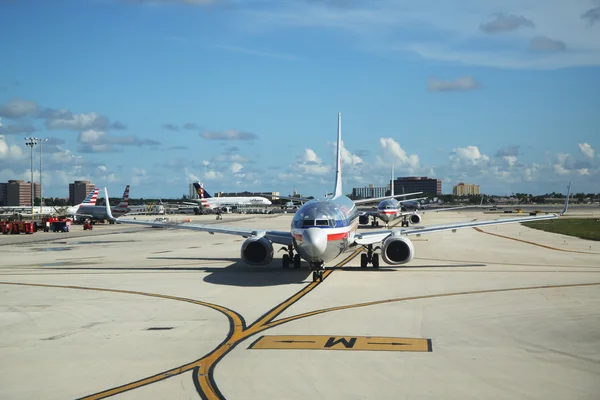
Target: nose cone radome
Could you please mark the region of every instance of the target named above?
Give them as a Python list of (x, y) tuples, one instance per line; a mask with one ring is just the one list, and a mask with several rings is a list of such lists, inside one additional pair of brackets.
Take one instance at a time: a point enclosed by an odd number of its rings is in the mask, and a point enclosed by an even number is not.
[(305, 248), (311, 257), (319, 257), (325, 253), (327, 246), (327, 236), (326, 232), (322, 229), (318, 228), (310, 228), (303, 231), (302, 239), (305, 245)]

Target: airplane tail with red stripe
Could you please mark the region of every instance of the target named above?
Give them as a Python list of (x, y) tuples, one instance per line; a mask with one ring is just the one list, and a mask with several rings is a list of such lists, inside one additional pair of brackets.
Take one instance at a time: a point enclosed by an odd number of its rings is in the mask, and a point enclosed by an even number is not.
[(84, 206), (92, 205), (96, 205), (96, 201), (97, 203), (99, 189), (97, 188), (96, 187), (93, 191), (88, 194), (88, 195), (80, 205), (86, 205)]
[(130, 185), (127, 185), (123, 194), (122, 200), (121, 201), (117, 206), (117, 208), (121, 208), (126, 209), (128, 208), (129, 194)]

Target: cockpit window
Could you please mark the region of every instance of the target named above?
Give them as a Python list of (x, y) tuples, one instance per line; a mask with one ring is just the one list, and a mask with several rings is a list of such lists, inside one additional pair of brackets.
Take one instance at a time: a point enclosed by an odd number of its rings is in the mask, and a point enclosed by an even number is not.
[(333, 205), (323, 202), (317, 202), (313, 203), (306, 203), (295, 215), (293, 219), (293, 227), (298, 228), (306, 228), (314, 226), (323, 227), (336, 227), (336, 220), (344, 220), (344, 216), (340, 210)]

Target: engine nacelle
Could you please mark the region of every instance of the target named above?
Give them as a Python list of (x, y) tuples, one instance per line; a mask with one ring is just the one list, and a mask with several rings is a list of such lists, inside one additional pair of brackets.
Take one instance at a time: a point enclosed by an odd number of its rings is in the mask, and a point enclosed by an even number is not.
[(414, 257), (414, 248), (411, 241), (406, 236), (389, 236), (382, 244), (382, 251), (381, 251), (383, 260), (388, 264), (393, 265), (403, 264), (409, 262)]
[(367, 215), (360, 215), (359, 218), (359, 224), (364, 225), (369, 224), (369, 216)]
[(267, 238), (263, 237), (259, 238), (253, 237), (248, 239), (242, 244), (241, 251), (241, 257), (244, 262), (250, 265), (264, 265), (268, 264), (272, 261), (274, 254), (273, 245)]
[(421, 216), (419, 214), (415, 213), (410, 216), (410, 223), (413, 224), (419, 224), (421, 221)]

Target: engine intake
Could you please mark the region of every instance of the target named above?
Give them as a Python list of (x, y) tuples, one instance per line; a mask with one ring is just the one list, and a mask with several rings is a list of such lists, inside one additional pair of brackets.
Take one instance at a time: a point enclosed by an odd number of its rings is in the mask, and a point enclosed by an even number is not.
[(410, 216), (410, 220), (411, 224), (419, 224), (421, 221), (421, 216), (419, 214), (415, 213)]
[(274, 254), (273, 245), (267, 238), (263, 237), (258, 238), (255, 237), (247, 239), (242, 245), (241, 250), (241, 257), (244, 262), (250, 265), (264, 265), (268, 264), (272, 261)]
[(387, 264), (394, 265), (404, 264), (412, 260), (414, 253), (414, 248), (411, 241), (407, 237), (401, 236), (391, 236), (384, 240), (382, 247), (382, 255), (383, 259)]
[(364, 225), (369, 224), (369, 216), (367, 215), (360, 215), (359, 218), (359, 224)]

